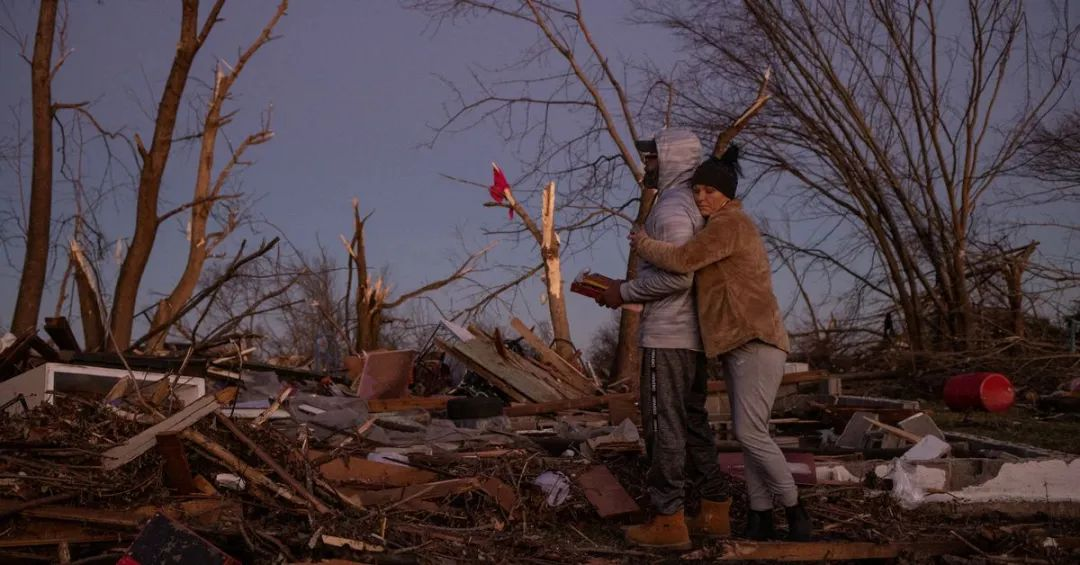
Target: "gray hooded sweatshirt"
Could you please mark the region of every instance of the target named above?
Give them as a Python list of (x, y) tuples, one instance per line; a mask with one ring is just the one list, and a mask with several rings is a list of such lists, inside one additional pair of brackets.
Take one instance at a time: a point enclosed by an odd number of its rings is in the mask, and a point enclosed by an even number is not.
[[(640, 345), (645, 348), (702, 350), (702, 346), (693, 291), (693, 274), (678, 274), (662, 270), (641, 260), (634, 279), (621, 286), (623, 301), (634, 303), (644, 303), (640, 327)], [(645, 230), (651, 238), (679, 245), (685, 244), (705, 223), (694, 202), (689, 182), (701, 156), (701, 143), (694, 133), (684, 128), (666, 128), (655, 136), (658, 154), (658, 196), (645, 224)]]

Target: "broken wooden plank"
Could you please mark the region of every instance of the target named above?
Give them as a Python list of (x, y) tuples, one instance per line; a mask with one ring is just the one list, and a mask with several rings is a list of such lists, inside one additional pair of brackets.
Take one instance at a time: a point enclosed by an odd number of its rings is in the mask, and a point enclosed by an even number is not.
[(565, 398), (549, 385), (501, 358), (492, 347), (490, 343), (480, 339), (475, 339), (467, 342), (462, 342), (454, 345), (455, 351), (494, 374), (500, 379), (517, 390), (528, 400), (540, 403)]
[[(369, 460), (357, 457), (348, 456), (335, 458), (319, 466), (319, 471), (323, 478), (333, 482), (358, 484), (377, 487), (403, 487), (435, 481), (438, 477), (434, 472), (414, 468)], [(326, 454), (311, 449), (308, 456), (313, 460), (317, 460)]]
[(540, 403), (531, 403), (511, 405), (505, 409), (505, 415), (509, 417), (529, 416), (557, 412), (563, 410), (583, 410), (601, 407), (612, 401), (621, 400), (636, 400), (637, 396), (635, 393), (618, 393), (599, 396), (593, 396)]
[(16, 515), (31, 509), (63, 501), (76, 497), (79, 493), (63, 493), (54, 495), (43, 497), (26, 501), (14, 503), (6, 508), (0, 507), (0, 520)]
[(453, 397), (445, 396), (438, 397), (410, 397), (390, 399), (373, 399), (367, 401), (368, 409), (368, 413), (397, 412), (406, 411), (416, 409), (422, 409), (432, 411), (445, 409), (447, 402)]
[[(807, 371), (783, 374), (781, 386), (813, 382), (820, 382), (827, 381), (830, 377), (830, 372), (822, 370)], [(708, 390), (710, 394), (721, 393), (726, 393), (726, 382), (722, 380), (713, 380), (708, 383)]]
[(156, 436), (156, 447), (164, 462), (165, 485), (175, 493), (183, 495), (198, 492), (198, 488), (196, 487), (184, 449), (176, 431), (162, 432)]
[(511, 515), (517, 503), (517, 495), (515, 490), (501, 480), (492, 477), (483, 480), (480, 484), (480, 488), (498, 504), (502, 510)]
[(918, 443), (922, 438), (922, 437), (904, 430), (864, 416), (864, 419), (874, 426), (884, 430), (889, 433), (895, 436), (913, 443)]
[(80, 352), (82, 351), (77, 339), (74, 334), (66, 317), (46, 317), (44, 329), (49, 336), (61, 351), (69, 351)]
[[(23, 510), (21, 513), (24, 517), (69, 522), (74, 522), (91, 525), (130, 528), (136, 528), (156, 511), (153, 507), (142, 507), (125, 510), (112, 510), (96, 508), (50, 505)], [(0, 508), (5, 508), (10, 505), (6, 502), (0, 504)]]
[(272, 415), (279, 410), (283, 402), (291, 396), (295, 390), (293, 386), (288, 386), (281, 390), (273, 402), (258, 416), (249, 424), (252, 428), (256, 429), (262, 426), (265, 422), (269, 420)]
[(474, 490), (480, 487), (480, 480), (474, 477), (469, 478), (460, 478), (395, 488), (371, 491), (359, 491), (354, 489), (342, 488), (341, 490), (363, 506), (379, 506), (416, 500), (422, 500), (436, 498), (441, 498)]
[[(529, 400), (525, 396), (512, 386), (504, 381), (498, 374), (493, 373), (482, 364), (475, 362), (463, 353), (458, 351), (455, 344), (449, 344), (437, 339), (436, 338), (435, 343), (438, 348), (451, 355), (457, 358), (471, 370), (479, 375), (492, 385), (508, 396), (511, 400), (519, 402), (528, 402)], [(479, 339), (472, 339), (473, 343)]]
[(122, 466), (137, 458), (156, 445), (156, 436), (163, 432), (184, 430), (216, 410), (218, 406), (232, 401), (237, 393), (237, 387), (229, 387), (215, 394), (209, 394), (199, 399), (182, 410), (131, 438), (123, 444), (110, 449), (102, 454), (103, 461), (102, 466), (105, 470), (113, 470)]
[(181, 437), (200, 446), (228, 467), (252, 483), (267, 489), (272, 493), (298, 505), (304, 505), (304, 501), (289, 490), (276, 483), (267, 476), (237, 457), (222, 446), (195, 430), (188, 429), (181, 432)]
[(606, 466), (600, 465), (594, 465), (577, 477), (576, 481), (583, 490), (586, 497), (597, 511), (601, 518), (613, 518), (629, 516), (640, 513), (641, 509)]
[(358, 540), (328, 535), (323, 534), (320, 539), (322, 543), (332, 547), (347, 548), (362, 552), (377, 553), (385, 551), (385, 547), (368, 543)]
[(591, 394), (593, 392), (583, 392), (575, 388), (563, 380), (556, 377), (556, 373), (549, 367), (532, 358), (514, 354), (507, 357), (508, 362), (519, 369), (531, 375), (535, 378), (543, 382), (556, 391), (564, 398), (574, 398), (585, 395)]
[(257, 444), (252, 440), (227, 416), (220, 412), (216, 412), (217, 418), (229, 431), (250, 449), (296, 492), (311, 503), (318, 513), (328, 513), (331, 509), (310, 492), (272, 457), (268, 454)]
[(553, 376), (562, 380), (583, 394), (591, 394), (597, 391), (595, 385), (582, 373), (567, 360), (563, 358), (530, 330), (521, 320), (515, 317), (511, 321), (511, 325), (540, 356), (543, 361), (555, 369)]
[(929, 557), (940, 555), (954, 555), (966, 553), (970, 551), (963, 543), (950, 541), (940, 542), (898, 542), (879, 544), (868, 542), (829, 541), (813, 542), (761, 542), (741, 541), (723, 543), (721, 556), (712, 556), (715, 560), (726, 561), (764, 561), (797, 562), (860, 560), (881, 559), (894, 559), (906, 555)]

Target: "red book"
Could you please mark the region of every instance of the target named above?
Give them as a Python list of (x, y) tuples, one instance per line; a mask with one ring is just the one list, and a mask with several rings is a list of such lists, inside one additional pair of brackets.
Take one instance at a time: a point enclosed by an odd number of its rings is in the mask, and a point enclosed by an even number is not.
[[(570, 287), (570, 291), (595, 299), (599, 298), (613, 284), (618, 281), (600, 274), (594, 273), (584, 270), (575, 278)], [(623, 304), (622, 308), (633, 311), (640, 311), (642, 307), (640, 304)]]

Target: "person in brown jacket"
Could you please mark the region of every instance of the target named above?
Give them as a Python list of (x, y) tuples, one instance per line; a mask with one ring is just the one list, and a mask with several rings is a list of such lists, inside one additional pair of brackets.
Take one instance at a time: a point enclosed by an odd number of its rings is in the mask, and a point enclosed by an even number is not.
[(773, 539), (777, 537), (773, 524), (773, 504), (776, 499), (785, 507), (789, 529), (787, 538), (792, 541), (807, 541), (813, 529), (810, 518), (799, 499), (797, 489), (782, 452), (769, 435), (768, 424), (773, 404), (781, 382), (790, 345), (772, 285), (770, 264), (760, 231), (735, 197), (739, 174), (738, 147), (732, 146), (720, 159), (711, 158), (696, 169), (692, 181), (695, 202), (706, 221), (705, 227), (686, 243), (679, 246), (649, 238), (642, 230), (631, 234), (631, 245), (642, 259), (671, 272), (694, 273), (699, 325), (706, 355), (719, 358), (723, 366), (731, 407), (734, 432), (743, 449), (750, 510), (748, 517), (746, 536), (752, 539)]

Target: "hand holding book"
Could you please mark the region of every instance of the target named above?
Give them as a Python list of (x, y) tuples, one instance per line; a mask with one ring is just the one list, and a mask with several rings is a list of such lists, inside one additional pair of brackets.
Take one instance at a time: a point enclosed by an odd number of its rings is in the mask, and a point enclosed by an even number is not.
[(639, 311), (643, 308), (641, 304), (623, 303), (618, 288), (624, 281), (613, 279), (600, 274), (594, 273), (584, 269), (575, 279), (571, 285), (571, 291), (597, 300), (598, 304), (613, 308), (620, 307), (632, 311)]

